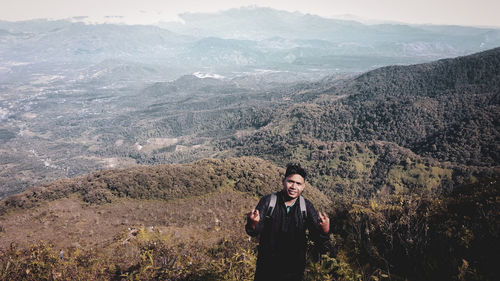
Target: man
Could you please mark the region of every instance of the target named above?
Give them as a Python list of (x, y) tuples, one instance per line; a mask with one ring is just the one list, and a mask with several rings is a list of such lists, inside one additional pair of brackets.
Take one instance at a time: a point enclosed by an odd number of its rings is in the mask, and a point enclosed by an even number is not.
[[(322, 243), (327, 240), (330, 229), (329, 217), (324, 213), (317, 213), (312, 203), (304, 199), (300, 202), (301, 194), (305, 187), (306, 172), (300, 165), (288, 164), (282, 183), (283, 189), (275, 195), (275, 199), (271, 199), (273, 195), (267, 195), (261, 198), (256, 208), (251, 211), (247, 217), (246, 232), (252, 237), (259, 235), (258, 257), (254, 281), (288, 281), (303, 280), (306, 256), (306, 229), (308, 229), (310, 238), (316, 243)], [(272, 200), (276, 200), (274, 209), (270, 206)]]

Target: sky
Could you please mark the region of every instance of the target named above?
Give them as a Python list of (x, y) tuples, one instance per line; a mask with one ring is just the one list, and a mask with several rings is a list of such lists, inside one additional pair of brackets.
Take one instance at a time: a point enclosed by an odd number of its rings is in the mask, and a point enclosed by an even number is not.
[(234, 8), (250, 6), (269, 7), (280, 10), (312, 14), (330, 18), (349, 15), (357, 19), (400, 22), (415, 24), (437, 24), (500, 27), (500, 0), (494, 0), (330, 0), (208, 0), (204, 1), (196, 0), (0, 0), (0, 20), (15, 21), (44, 18), (49, 19), (65, 19), (74, 17), (87, 16), (89, 22), (110, 22), (132, 24), (152, 24), (162, 21), (169, 21), (178, 19), (177, 14), (188, 12), (205, 12), (212, 13)]

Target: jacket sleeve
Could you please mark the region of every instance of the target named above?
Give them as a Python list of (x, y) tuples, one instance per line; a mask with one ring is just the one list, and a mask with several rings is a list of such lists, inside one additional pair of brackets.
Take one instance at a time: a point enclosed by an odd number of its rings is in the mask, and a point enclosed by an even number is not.
[(307, 200), (306, 199), (307, 216), (307, 220), (306, 224), (310, 234), (311, 239), (318, 245), (322, 245), (327, 241), (329, 240), (329, 235), (331, 232), (331, 224), (330, 227), (330, 232), (326, 234), (324, 234), (318, 222), (318, 214), (312, 203)]
[(247, 222), (245, 226), (245, 229), (248, 235), (254, 237), (258, 235), (262, 232), (263, 227), (267, 209), (270, 202), (270, 195), (265, 195), (267, 196), (262, 197), (259, 202), (255, 209), (259, 211), (260, 219), (254, 230), (250, 226), (250, 225), (248, 217), (247, 218)]

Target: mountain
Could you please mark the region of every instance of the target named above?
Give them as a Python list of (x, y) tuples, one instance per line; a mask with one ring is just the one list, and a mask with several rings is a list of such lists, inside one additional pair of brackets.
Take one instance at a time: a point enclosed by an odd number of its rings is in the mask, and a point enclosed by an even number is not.
[(165, 23), (155, 26), (104, 24), (86, 24), (69, 20), (50, 21), (38, 20), (19, 22), (0, 21), (0, 57), (2, 62), (1, 69), (13, 70), (12, 62), (19, 68), (19, 63), (36, 64), (57, 64), (97, 64), (108, 59), (167, 66), (179, 76), (209, 68), (216, 72), (225, 72), (224, 76), (235, 76), (263, 69), (290, 73), (290, 78), (304, 73), (321, 76), (334, 72), (361, 72), (387, 65), (421, 63), (438, 59), (469, 54), (500, 46), (500, 31), (496, 29), (450, 26), (418, 26), (399, 24), (388, 24), (368, 25), (353, 21), (330, 19), (308, 14), (292, 13), (265, 8), (252, 7), (229, 10), (212, 14), (181, 14), (183, 22)]
[[(498, 165), (500, 159), (498, 153), (498, 115), (500, 80), (500, 49), (498, 48), (473, 55), (418, 65), (385, 67), (365, 73), (355, 78), (320, 91), (310, 91), (296, 95), (294, 99), (298, 101), (308, 101), (306, 106), (301, 104), (278, 114), (294, 121), (290, 126), (289, 134), (294, 135), (309, 136), (325, 141), (361, 141), (382, 140), (392, 142), (411, 149), (419, 154), (433, 157), (442, 161), (450, 161), (475, 165)], [(280, 118), (276, 117), (276, 123), (280, 123)]]
[[(232, 150), (237, 155), (254, 155), (280, 163), (285, 163), (291, 159), (298, 159), (309, 166), (313, 173), (312, 181), (319, 189), (333, 197), (342, 194), (346, 196), (371, 196), (378, 192), (402, 192), (423, 187), (430, 188), (447, 189), (459, 183), (466, 183), (476, 176), (483, 177), (493, 175), (498, 172), (499, 158), (499, 130), (500, 48), (472, 55), (417, 65), (385, 67), (340, 81), (319, 80), (313, 87), (295, 91), (288, 98), (295, 102), (289, 106), (277, 107), (271, 112), (267, 112), (267, 124), (253, 132), (242, 136), (233, 136), (218, 144), (221, 150)], [(448, 164), (438, 164), (435, 160)]]
[(310, 245), (312, 254), (321, 246), (329, 253), (316, 260), (310, 254), (306, 280), (386, 280), (494, 280), (500, 274), (493, 257), (498, 251), (499, 136), (500, 37), (497, 29), (450, 26), (410, 26), (402, 24), (370, 25), (260, 8), (244, 8), (213, 14), (183, 14), (184, 25), (168, 24), (171, 31), (154, 26), (94, 25), (64, 21), (0, 22), (0, 279), (15, 280), (252, 280), (256, 243), (244, 234), (245, 215), (257, 202), (259, 196), (279, 189), (284, 165), (299, 161), (309, 172), (306, 197), (331, 216), (333, 235), (326, 245)]
[(108, 87), (112, 87), (115, 85), (132, 85), (136, 83), (141, 83), (148, 84), (152, 82), (168, 80), (177, 78), (178, 74), (177, 70), (167, 66), (130, 61), (115, 59), (106, 59), (99, 63), (91, 65), (77, 70), (72, 77), (68, 77), (70, 81), (74, 81), (75, 83), (86, 84), (85, 83), (102, 85)]
[[(495, 280), (499, 270), (491, 258), (498, 250), (498, 174), (498, 101), (500, 52), (498, 48), (472, 55), (417, 65), (384, 67), (366, 73), (329, 76), (311, 82), (253, 85), (257, 76), (230, 78), (198, 72), (170, 81), (127, 85), (130, 72), (139, 71), (138, 75), (162, 75), (144, 64), (111, 60), (77, 71), (87, 74), (79, 82), (65, 83), (56, 77), (41, 77), (16, 91), (6, 91), (1, 101), (3, 121), (0, 125), (2, 179), (18, 193), (0, 200), (0, 275), (10, 280), (81, 279), (251, 280), (256, 258), (256, 241), (249, 239), (244, 232), (245, 214), (255, 206), (259, 196), (279, 190), (284, 164), (298, 161), (310, 172), (305, 196), (330, 214), (333, 232), (328, 244), (310, 245), (312, 254), (322, 247), (328, 253), (317, 260), (309, 255), (306, 277), (312, 279), (359, 280), (359, 276), (408, 280)], [(20, 193), (21, 183), (33, 184), (37, 179), (39, 184)], [(60, 179), (51, 183), (40, 184), (54, 178)], [(41, 90), (32, 95), (33, 88)]]
[[(133, 275), (135, 279), (151, 280), (158, 279), (177, 279), (181, 276), (193, 280), (194, 268), (200, 266), (199, 277), (194, 280), (207, 280), (207, 267), (203, 269), (200, 262), (213, 265), (236, 254), (255, 259), (249, 248), (254, 243), (244, 238), (243, 216), (257, 204), (257, 196), (279, 189), (282, 169), (268, 162), (253, 158), (204, 160), (182, 165), (162, 165), (123, 170), (103, 171), (68, 180), (62, 180), (32, 189), (1, 202), (0, 229), (0, 258), (2, 278), (12, 280), (54, 278), (68, 280), (81, 277), (86, 280), (122, 278)], [(149, 254), (153, 263), (163, 264), (164, 272), (161, 276), (137, 276), (138, 263), (145, 252), (154, 250)], [(320, 206), (328, 205), (328, 199), (309, 186), (309, 197)], [(250, 265), (245, 272), (249, 277), (255, 265)], [(44, 264), (37, 269), (30, 267), (39, 262)], [(3, 267), (5, 259), (10, 259), (9, 266)], [(31, 259), (28, 263), (25, 256), (29, 251)], [(162, 252), (163, 258), (157, 257), (157, 250)], [(39, 253), (31, 256), (32, 249)], [(41, 238), (48, 243), (40, 242)], [(224, 271), (230, 270), (224, 266)]]
[(400, 24), (387, 24), (367, 25), (354, 21), (331, 19), (297, 12), (293, 13), (266, 8), (256, 7), (243, 7), (245, 8), (232, 9), (213, 14), (187, 13), (179, 15), (182, 21), (159, 24), (164, 28), (178, 33), (195, 35), (199, 37), (217, 37), (227, 39), (238, 39), (258, 41), (276, 37), (280, 37), (291, 40), (324, 40), (335, 44), (337, 52), (350, 52), (350, 54), (360, 51), (366, 54), (410, 56), (425, 56), (430, 57), (441, 56), (446, 53), (450, 56), (456, 56), (499, 46), (498, 35), (500, 31), (496, 29), (487, 29), (453, 26), (416, 26)]
[(177, 50), (187, 43), (192, 41), (191, 37), (175, 34), (166, 30), (151, 26), (131, 26), (106, 24), (92, 25), (67, 21), (43, 21), (39, 20), (15, 23), (1, 22), (0, 26), (17, 33), (4, 37), (1, 44), (1, 57), (9, 61), (27, 61), (31, 62), (62, 61), (88, 61), (97, 62), (110, 58), (130, 60), (147, 60), (153, 57), (166, 58), (173, 57), (177, 54)]
[[(421, 155), (430, 156), (441, 161), (449, 161), (474, 165), (498, 166), (500, 159), (497, 148), (499, 143), (498, 124), (500, 85), (500, 48), (490, 50), (469, 56), (437, 61), (432, 63), (410, 66), (395, 66), (383, 68), (363, 74), (343, 87), (331, 89), (332, 94), (349, 93), (349, 97), (339, 102), (331, 102), (323, 108), (331, 107), (319, 118), (326, 125), (320, 129), (311, 127), (310, 123), (304, 126), (321, 139), (355, 139), (359, 141), (378, 139), (390, 141), (411, 149)], [(335, 128), (340, 116), (348, 118), (350, 126), (342, 129)], [(342, 107), (347, 107), (347, 111), (353, 113), (348, 117)]]
[[(498, 48), (473, 55), (418, 65), (385, 67), (359, 75), (336, 75), (310, 82), (280, 84), (253, 74), (234, 78), (204, 74), (186, 75), (169, 82), (147, 82), (140, 79), (160, 79), (167, 71), (145, 64), (111, 60), (90, 67), (74, 68), (74, 82), (66, 83), (56, 67), (52, 76), (34, 76), (28, 86), (20, 81), (18, 86), (6, 86), (4, 101), (0, 102), (2, 109), (1, 137), (4, 142), (0, 149), (3, 171), (0, 175), (3, 196), (21, 191), (31, 185), (65, 177), (72, 177), (109, 167), (128, 167), (139, 164), (182, 163), (210, 157), (241, 156), (258, 156), (283, 165), (294, 158), (306, 161), (313, 172), (312, 183), (333, 198), (339, 195), (368, 197), (379, 192), (407, 192), (426, 183), (434, 189), (447, 188), (474, 178), (490, 175), (498, 165)], [(35, 87), (44, 87), (36, 96), (32, 93)], [(418, 179), (416, 175), (422, 173), (427, 175)]]

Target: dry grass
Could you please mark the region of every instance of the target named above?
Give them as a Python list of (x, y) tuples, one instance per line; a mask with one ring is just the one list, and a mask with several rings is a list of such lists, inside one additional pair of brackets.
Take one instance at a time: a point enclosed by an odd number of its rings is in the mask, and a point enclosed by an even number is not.
[(0, 219), (0, 225), (4, 228), (0, 235), (0, 247), (5, 249), (13, 242), (19, 245), (28, 245), (40, 240), (52, 242), (56, 248), (78, 247), (87, 248), (101, 248), (116, 242), (124, 241), (129, 235), (129, 228), (150, 227), (163, 236), (176, 243), (180, 243), (195, 240), (204, 244), (212, 244), (229, 235), (244, 235), (245, 213), (256, 204), (257, 198), (241, 192), (227, 189), (223, 189), (206, 195), (170, 201), (129, 199), (123, 198), (109, 204), (99, 205), (90, 205), (83, 202), (75, 196), (48, 202), (39, 207), (12, 212)]
[[(62, 280), (71, 280), (76, 273), (84, 279), (127, 278), (131, 280), (152, 280), (163, 274), (172, 280), (207, 280), (209, 275), (218, 280), (251, 280), (255, 264), (255, 240), (250, 240), (244, 231), (246, 213), (254, 207), (261, 195), (280, 190), (280, 169), (268, 162), (253, 158), (238, 158), (221, 161), (208, 159), (181, 165), (163, 165), (97, 172), (84, 177), (56, 181), (51, 184), (31, 189), (2, 201), (0, 221), (0, 265), (4, 266), (0, 274), (20, 280), (28, 280), (35, 276), (41, 277), (56, 273), (61, 275)], [(314, 187), (308, 186), (304, 195), (321, 209), (329, 205), (329, 200)], [(46, 271), (34, 275), (32, 271), (39, 268), (41, 264), (46, 265)], [(59, 249), (63, 249), (68, 259), (62, 260), (58, 259)], [(33, 253), (44, 253), (41, 257), (33, 260)], [(17, 267), (8, 268), (12, 257)], [(175, 261), (165, 268), (164, 260)], [(191, 279), (194, 275), (202, 279)]]

